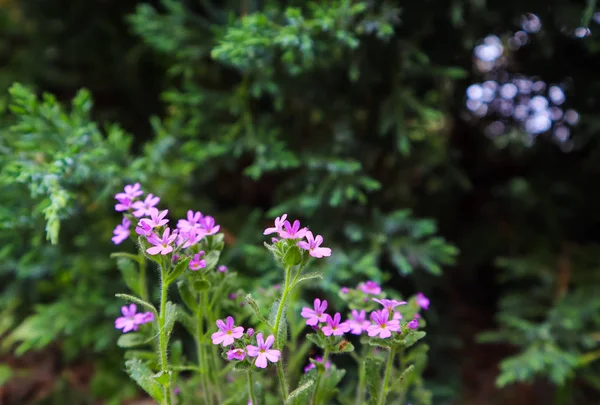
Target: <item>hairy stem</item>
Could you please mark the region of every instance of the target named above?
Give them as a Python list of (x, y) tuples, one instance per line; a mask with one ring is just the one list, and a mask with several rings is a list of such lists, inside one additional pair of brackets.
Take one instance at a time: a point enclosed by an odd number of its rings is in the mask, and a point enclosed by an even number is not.
[[(276, 316), (274, 327), (275, 341), (275, 345), (278, 349), (283, 350), (283, 342), (279, 341), (279, 336), (282, 318), (285, 306), (290, 289), (290, 279), (291, 267), (286, 267), (285, 272), (285, 281), (281, 299), (279, 305)], [(284, 403), (286, 402), (289, 394), (286, 378), (283, 368), (282, 359), (280, 359), (276, 364)]]
[(249, 369), (247, 373), (248, 379), (248, 387), (249, 395), (252, 405), (258, 405), (255, 394), (254, 389), (254, 384), (252, 375), (252, 371)]
[(208, 403), (212, 404), (212, 397), (210, 394), (207, 379), (207, 371), (206, 367), (207, 365), (204, 347), (204, 318), (205, 310), (203, 296), (199, 296), (199, 301), (198, 310), (196, 314), (197, 320), (197, 324), (196, 343), (198, 355), (198, 363), (200, 370), (201, 385), (206, 399)]
[(389, 381), (396, 349), (391, 347), (387, 363), (384, 378), (382, 385), (381, 390), (379, 405), (384, 405), (386, 401)]
[[(318, 374), (316, 381), (315, 386), (313, 393), (312, 405), (317, 405), (317, 401), (319, 398), (318, 393), (319, 387), (323, 372), (320, 368)], [(329, 350), (326, 348), (324, 351), (323, 360), (322, 358), (323, 368), (324, 368), (328, 360), (329, 354)]]
[(146, 301), (149, 301), (149, 297), (147, 288), (146, 273), (146, 259), (142, 253), (139, 253), (140, 257), (139, 266), (140, 270), (139, 277), (139, 289), (141, 298)]
[[(159, 347), (161, 362), (161, 371), (168, 374), (168, 359), (167, 355), (168, 337), (165, 331), (165, 325), (166, 309), (168, 285), (166, 282), (167, 274), (167, 270), (166, 266), (161, 266), (161, 292), (160, 309), (158, 322), (159, 326)], [(171, 380), (169, 376), (167, 383), (163, 390), (166, 405), (171, 405)]]

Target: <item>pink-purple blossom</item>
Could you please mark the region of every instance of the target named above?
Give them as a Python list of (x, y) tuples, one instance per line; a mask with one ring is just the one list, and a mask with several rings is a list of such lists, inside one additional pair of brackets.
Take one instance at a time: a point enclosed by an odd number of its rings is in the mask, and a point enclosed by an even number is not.
[[(304, 372), (306, 373), (312, 369), (315, 369), (316, 367), (314, 363), (313, 362), (309, 362), (309, 363), (306, 367), (305, 365)], [(323, 363), (323, 357), (321, 356), (316, 356), (314, 360), (319, 363)], [(325, 369), (327, 370), (331, 368), (331, 363), (328, 359), (325, 363)]]
[(131, 223), (130, 220), (124, 217), (121, 224), (117, 225), (113, 232), (114, 236), (111, 238), (114, 244), (120, 244), (129, 237), (130, 233), (130, 227)]
[(136, 227), (135, 232), (139, 235), (146, 236), (150, 236), (153, 232), (153, 227), (148, 223), (146, 218), (142, 218), (138, 223)]
[(225, 323), (223, 320), (217, 320), (216, 323), (217, 326), (220, 330), (212, 334), (211, 338), (214, 345), (222, 344), (222, 346), (228, 346), (234, 343), (235, 339), (238, 339), (242, 337), (244, 329), (242, 326), (235, 327), (233, 317), (228, 316)]
[(418, 319), (414, 319), (407, 323), (408, 328), (415, 330), (416, 329), (419, 327), (419, 321)]
[(308, 241), (299, 241), (298, 246), (304, 250), (308, 250), (310, 255), (316, 258), (320, 258), (331, 255), (331, 248), (323, 247), (319, 246), (323, 243), (323, 238), (320, 234), (314, 237), (311, 231), (306, 231), (305, 236)]
[(340, 288), (340, 290), (342, 294), (348, 294), (349, 292), (349, 288), (344, 286)]
[(220, 225), (215, 225), (215, 220), (213, 217), (209, 216), (204, 216), (200, 221), (200, 225), (201, 225), (206, 235), (212, 235), (217, 233), (220, 229)]
[(366, 314), (365, 310), (357, 311), (359, 310), (352, 310), (351, 313), (350, 319), (347, 321), (350, 328), (350, 333), (355, 335), (359, 335), (366, 331), (371, 324), (366, 318)]
[(140, 183), (136, 183), (133, 185), (126, 185), (124, 188), (124, 192), (116, 194), (115, 197), (117, 199), (127, 198), (131, 200), (135, 199), (143, 194)]
[(232, 360), (237, 360), (242, 361), (246, 358), (246, 353), (244, 349), (239, 348), (235, 348), (230, 350), (227, 352), (227, 359), (231, 361)]
[(367, 281), (364, 283), (358, 284), (361, 289), (363, 293), (368, 294), (375, 295), (379, 295), (382, 291), (380, 286), (377, 282), (373, 281)]
[(147, 249), (146, 252), (151, 255), (158, 255), (156, 254), (166, 255), (172, 252), (173, 248), (172, 243), (177, 239), (177, 233), (175, 232), (171, 235), (171, 229), (167, 227), (164, 231), (162, 237), (158, 237), (157, 235), (153, 233), (148, 238), (148, 242), (154, 246)]
[(255, 331), (254, 330), (253, 328), (248, 328), (246, 332), (246, 333), (249, 338), (253, 336)]
[(184, 245), (181, 247), (186, 248), (196, 244), (207, 234), (203, 229), (199, 228), (193, 228), (188, 231), (179, 231), (178, 236), (177, 245), (179, 246)]
[(272, 335), (268, 336), (266, 340), (263, 340), (263, 336), (262, 333), (257, 333), (257, 346), (251, 345), (247, 345), (246, 349), (248, 356), (252, 357), (256, 357), (255, 365), (259, 368), (266, 368), (269, 360), (269, 362), (274, 363), (278, 361), (281, 354), (279, 350), (275, 349), (271, 349), (274, 342), (274, 336)]
[(152, 209), (157, 205), (161, 198), (156, 197), (152, 194), (148, 194), (144, 201), (138, 201), (134, 202), (132, 206), (135, 211), (133, 211), (133, 215), (139, 218), (145, 216), (150, 216)]
[(325, 314), (328, 304), (326, 300), (321, 301), (318, 297), (314, 301), (314, 309), (306, 307), (302, 308), (301, 316), (307, 319), (306, 324), (310, 326), (314, 326), (321, 322), (325, 322), (327, 319), (327, 314)]
[(202, 220), (203, 216), (201, 212), (195, 212), (191, 210), (188, 210), (187, 215), (187, 219), (180, 219), (177, 224), (177, 228), (184, 232), (188, 232), (193, 229), (201, 228), (200, 221)]
[(223, 265), (222, 265), (218, 266), (218, 267), (217, 271), (223, 273), (227, 272), (228, 269), (227, 266)]
[(408, 303), (405, 301), (399, 301), (392, 299), (380, 299), (374, 298), (373, 301), (380, 303), (384, 308), (390, 312), (392, 312), (396, 306), (405, 305)]
[(141, 222), (142, 221), (146, 222), (153, 228), (166, 225), (169, 221), (170, 220), (166, 219), (165, 218), (168, 213), (168, 210), (164, 210), (160, 212), (155, 208), (154, 208), (150, 210), (150, 219), (145, 218), (140, 221)]
[(429, 310), (428, 309), (430, 302), (429, 300), (423, 293), (419, 292), (416, 297), (416, 302), (419, 307), (425, 310)]
[(194, 255), (192, 259), (189, 263), (189, 267), (192, 271), (196, 271), (202, 268), (206, 268), (206, 260), (201, 258), (205, 253), (204, 251), (200, 251), (200, 252)]
[(394, 319), (390, 320), (388, 310), (384, 309), (378, 311), (373, 311), (370, 316), (374, 324), (370, 325), (367, 329), (368, 335), (371, 337), (378, 336), (381, 338), (386, 338), (391, 336), (391, 332), (396, 332), (400, 331), (399, 321)]
[(277, 217), (275, 220), (274, 225), (276, 226), (272, 227), (266, 228), (263, 233), (264, 235), (268, 235), (274, 233), (279, 233), (284, 231), (283, 227), (287, 217), (287, 214), (283, 214), (281, 217)]
[(120, 197), (122, 198), (117, 198), (118, 202), (115, 206), (115, 211), (120, 212), (127, 211), (132, 208), (133, 200), (127, 197)]
[(341, 317), (340, 313), (336, 313), (333, 317), (327, 315), (326, 325), (324, 325), (321, 329), (325, 336), (332, 336), (330, 335), (338, 336), (342, 335), (350, 330), (350, 326), (345, 322), (341, 322)]
[(284, 229), (278, 233), (280, 237), (286, 239), (301, 239), (305, 236), (308, 229), (304, 228), (300, 229), (300, 220), (295, 220), (292, 225), (287, 219), (284, 223)]
[(150, 322), (154, 320), (154, 315), (152, 312), (140, 313), (136, 313), (137, 309), (136, 305), (132, 303), (128, 306), (123, 306), (121, 309), (123, 316), (116, 319), (115, 322), (115, 327), (118, 329), (122, 329), (123, 333), (125, 333), (138, 330), (139, 325), (144, 324)]

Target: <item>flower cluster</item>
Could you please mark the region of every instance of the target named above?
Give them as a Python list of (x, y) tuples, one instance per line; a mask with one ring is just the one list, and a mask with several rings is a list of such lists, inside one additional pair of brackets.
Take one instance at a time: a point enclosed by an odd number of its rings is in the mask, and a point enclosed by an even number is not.
[[(307, 239), (298, 241), (297, 244), (300, 248), (308, 251), (310, 255), (316, 258), (319, 258), (331, 256), (331, 249), (326, 247), (320, 247), (323, 242), (323, 237), (319, 235), (314, 236), (312, 232), (305, 227), (301, 228), (300, 220), (294, 220), (292, 224), (287, 218), (287, 214), (283, 214), (282, 216), (275, 219), (274, 227), (266, 228), (263, 233), (265, 235), (270, 235), (276, 232), (281, 239), (290, 239), (294, 240), (299, 239)], [(272, 242), (276, 242), (279, 240), (272, 237)]]
[(122, 329), (123, 333), (126, 333), (132, 331), (137, 331), (139, 326), (140, 325), (148, 323), (154, 321), (154, 314), (151, 312), (137, 313), (137, 308), (135, 304), (131, 304), (128, 306), (123, 306), (121, 309), (123, 316), (116, 319), (115, 324), (116, 329)]
[(217, 319), (216, 324), (219, 330), (211, 335), (213, 345), (222, 345), (223, 347), (234, 346), (227, 351), (227, 359), (231, 361), (233, 360), (244, 361), (247, 357), (254, 358), (254, 363), (257, 368), (266, 368), (269, 362), (276, 363), (282, 354), (279, 350), (271, 348), (274, 342), (274, 335), (269, 335), (265, 340), (262, 333), (256, 333), (256, 345), (250, 344), (251, 339), (254, 335), (254, 330), (250, 327), (244, 336), (244, 327), (240, 326), (236, 327), (233, 317), (228, 316), (225, 321)]

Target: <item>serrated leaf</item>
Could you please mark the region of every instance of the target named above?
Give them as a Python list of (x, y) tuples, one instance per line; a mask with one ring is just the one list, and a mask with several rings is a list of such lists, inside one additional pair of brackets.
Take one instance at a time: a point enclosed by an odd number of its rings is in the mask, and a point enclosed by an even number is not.
[(241, 361), (235, 364), (233, 368), (233, 371), (239, 372), (246, 371), (251, 368), (251, 363), (246, 360), (242, 361)]
[(162, 404), (164, 400), (163, 389), (162, 385), (154, 380), (152, 370), (144, 363), (139, 360), (129, 360), (125, 362), (126, 371), (135, 382), (149, 395), (158, 402)]
[(174, 282), (186, 269), (188, 267), (189, 263), (192, 258), (192, 256), (188, 256), (179, 262), (175, 267), (168, 275), (165, 282), (167, 286)]
[(381, 370), (383, 363), (383, 359), (376, 357), (367, 357), (364, 362), (365, 368), (365, 378), (367, 383), (367, 387), (369, 391), (370, 397), (369, 403), (374, 405), (378, 404), (381, 393), (380, 391), (382, 382), (381, 381)]
[(252, 298), (251, 294), (247, 294), (245, 298), (246, 301), (252, 309), (259, 320), (269, 327), (271, 329), (273, 329), (273, 327), (262, 314), (259, 307), (258, 306), (257, 302)]
[(147, 337), (139, 333), (127, 333), (122, 335), (121, 335), (117, 341), (117, 345), (122, 348), (130, 348), (140, 346), (146, 344), (148, 341)]
[(288, 402), (289, 403), (294, 400), (301, 395), (311, 388), (314, 385), (315, 381), (313, 380), (308, 380), (293, 391), (289, 394), (287, 403)]
[(158, 312), (154, 306), (150, 303), (134, 296), (127, 294), (115, 294), (116, 297), (124, 300), (133, 302), (141, 305), (147, 308), (153, 312), (158, 319)]

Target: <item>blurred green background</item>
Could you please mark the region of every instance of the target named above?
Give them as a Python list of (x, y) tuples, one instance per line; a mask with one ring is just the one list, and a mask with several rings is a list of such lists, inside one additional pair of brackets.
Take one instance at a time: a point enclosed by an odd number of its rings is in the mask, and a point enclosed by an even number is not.
[(261, 229), (283, 211), (317, 226), (335, 252), (324, 265), (327, 278), (313, 289), (334, 295), (339, 287), (370, 278), (408, 295), (421, 290), (433, 301), (428, 316), (429, 365), (425, 376), (434, 404), (599, 404), (600, 392), (600, 255), (598, 225), (600, 221), (600, 141), (600, 13), (596, 1), (432, 0), (415, 1), (101, 0), (0, 0), (0, 337), (0, 404), (119, 404), (143, 398), (124, 373), (113, 322), (120, 304), (113, 295), (124, 290), (115, 261), (110, 259), (112, 230), (119, 221), (112, 198), (126, 183), (139, 181), (179, 217), (189, 208), (211, 213), (226, 231), (225, 264), (239, 271), (250, 288), (280, 281), (262, 245)]

